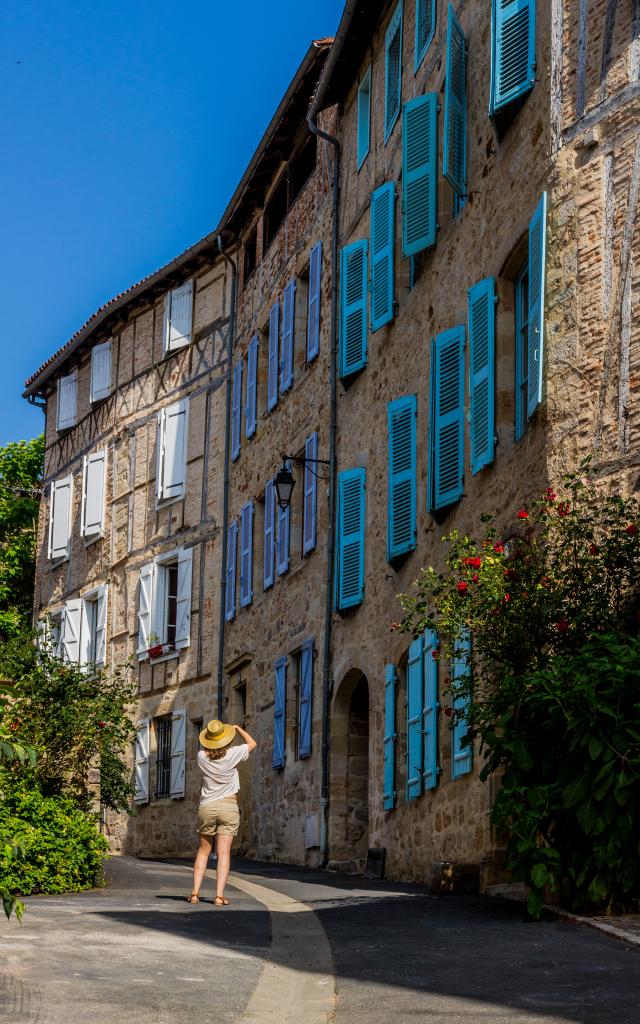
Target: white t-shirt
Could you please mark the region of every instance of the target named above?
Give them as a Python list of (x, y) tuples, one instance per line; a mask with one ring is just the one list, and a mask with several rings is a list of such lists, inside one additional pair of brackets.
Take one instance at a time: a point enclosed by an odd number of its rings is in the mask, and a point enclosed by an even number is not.
[(237, 765), (248, 759), (249, 752), (248, 745), (244, 744), (232, 746), (223, 757), (217, 760), (210, 760), (204, 750), (200, 750), (198, 754), (198, 764), (203, 776), (200, 800), (200, 804), (206, 804), (235, 795), (239, 790), (240, 786)]

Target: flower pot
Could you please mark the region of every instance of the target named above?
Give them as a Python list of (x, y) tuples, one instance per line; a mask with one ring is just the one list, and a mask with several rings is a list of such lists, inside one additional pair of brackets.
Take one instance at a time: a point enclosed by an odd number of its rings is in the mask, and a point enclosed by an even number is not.
[(147, 653), (150, 659), (158, 658), (162, 656), (164, 652), (164, 644), (156, 644), (148, 649)]

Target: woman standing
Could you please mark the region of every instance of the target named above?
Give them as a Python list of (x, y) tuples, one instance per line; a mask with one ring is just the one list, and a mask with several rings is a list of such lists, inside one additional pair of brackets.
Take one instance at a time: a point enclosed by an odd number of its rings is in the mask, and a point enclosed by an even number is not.
[[(224, 896), (224, 889), (229, 874), (231, 846), (239, 828), (239, 812), (237, 796), (240, 786), (237, 766), (248, 758), (249, 754), (258, 744), (241, 726), (225, 724), (213, 719), (201, 732), (199, 738), (203, 749), (198, 752), (198, 765), (203, 775), (198, 817), (197, 830), (200, 836), (199, 848), (194, 862), (193, 889), (188, 902), (194, 904), (199, 902), (199, 894), (215, 838), (217, 858), (216, 894), (215, 906), (229, 905), (229, 901)], [(232, 742), (237, 733), (245, 742), (232, 747)]]

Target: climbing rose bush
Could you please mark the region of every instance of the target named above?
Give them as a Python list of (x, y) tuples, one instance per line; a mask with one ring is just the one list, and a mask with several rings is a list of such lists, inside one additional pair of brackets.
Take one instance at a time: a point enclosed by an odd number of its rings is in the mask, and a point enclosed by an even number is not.
[(454, 657), (463, 631), (472, 633), (470, 672), (456, 683), (450, 698), (466, 697), (472, 738), (478, 738), (484, 758), (481, 778), (498, 771), (502, 783), (492, 811), (494, 824), (506, 839), (506, 862), (514, 877), (530, 885), (529, 913), (539, 917), (546, 893), (557, 893), (562, 903), (578, 910), (624, 905), (640, 895), (640, 510), (637, 500), (606, 492), (590, 478), (588, 461), (578, 474), (567, 475), (558, 489), (549, 488), (533, 503), (521, 506), (505, 529), (499, 529), (492, 514), (483, 515), (484, 535), (475, 539), (453, 532), (446, 537), (446, 571), (424, 568), (411, 593), (400, 596), (404, 617), (395, 627), (416, 636), (426, 628), (438, 630), (443, 656)]

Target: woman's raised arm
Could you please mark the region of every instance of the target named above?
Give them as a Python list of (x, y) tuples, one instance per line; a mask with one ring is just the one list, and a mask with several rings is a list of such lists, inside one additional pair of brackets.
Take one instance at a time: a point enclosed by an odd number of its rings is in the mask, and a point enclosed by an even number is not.
[(234, 727), (236, 731), (247, 744), (249, 751), (250, 752), (257, 747), (257, 743), (243, 728), (236, 724)]

